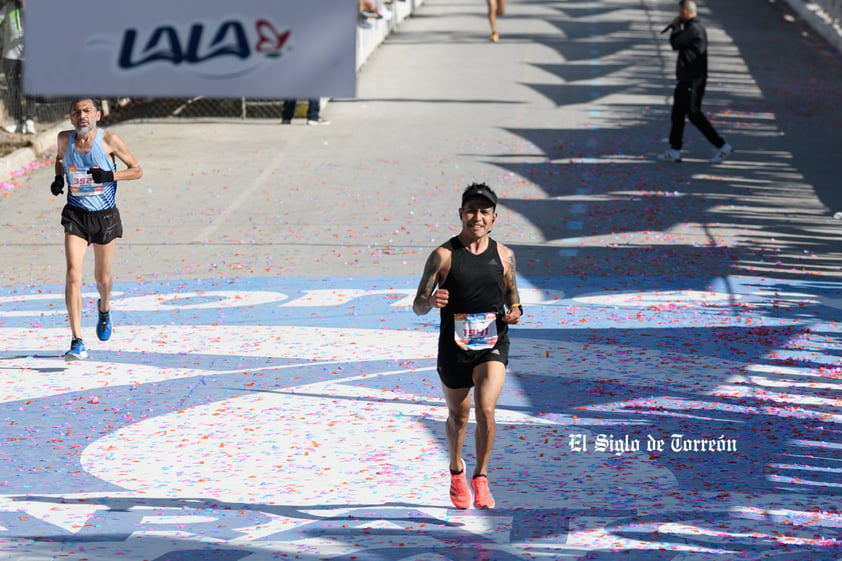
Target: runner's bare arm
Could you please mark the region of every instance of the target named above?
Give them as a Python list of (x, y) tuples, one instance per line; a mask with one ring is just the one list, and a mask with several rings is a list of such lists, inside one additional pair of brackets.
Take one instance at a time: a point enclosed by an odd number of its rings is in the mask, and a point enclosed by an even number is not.
[(57, 137), (57, 150), (54, 167), (55, 175), (64, 175), (63, 160), (70, 134), (70, 131), (61, 131)]
[(522, 309), (516, 279), (516, 260), (514, 252), (506, 246), (502, 246), (500, 251), (501, 255), (501, 259), (504, 265), (504, 283), (505, 293), (504, 297), (507, 311), (503, 318), (504, 322), (513, 324), (517, 323), (522, 315)]
[(107, 152), (121, 161), (128, 167), (126, 169), (120, 170), (114, 172), (114, 180), (133, 180), (141, 178), (143, 174), (143, 170), (137, 160), (128, 149), (122, 139), (114, 133), (106, 131), (103, 138)]
[(448, 301), (448, 291), (443, 289), (434, 290), (438, 284), (445, 263), (445, 250), (438, 248), (431, 253), (426, 262), (413, 305), (413, 311), (418, 315), (423, 315), (429, 313), (433, 307), (444, 307)]

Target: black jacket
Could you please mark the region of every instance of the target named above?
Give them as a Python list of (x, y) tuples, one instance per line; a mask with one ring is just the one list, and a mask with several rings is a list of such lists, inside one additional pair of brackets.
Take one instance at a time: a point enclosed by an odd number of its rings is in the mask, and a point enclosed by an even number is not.
[(680, 81), (689, 81), (707, 78), (708, 63), (707, 58), (707, 37), (705, 29), (696, 17), (683, 23), (678, 27), (673, 29), (670, 35), (670, 43), (673, 49), (679, 52), (676, 65), (676, 78)]

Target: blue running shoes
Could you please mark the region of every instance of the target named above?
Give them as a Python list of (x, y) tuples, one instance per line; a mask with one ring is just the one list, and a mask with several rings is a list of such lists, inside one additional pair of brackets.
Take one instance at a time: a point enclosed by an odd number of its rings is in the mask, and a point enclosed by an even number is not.
[(67, 361), (81, 360), (87, 358), (88, 354), (83, 340), (75, 337), (71, 342), (71, 348), (65, 353), (64, 358)]
[(96, 328), (96, 332), (99, 340), (106, 341), (111, 337), (112, 331), (112, 322), (110, 312), (101, 312), (101, 300), (98, 300), (98, 320)]

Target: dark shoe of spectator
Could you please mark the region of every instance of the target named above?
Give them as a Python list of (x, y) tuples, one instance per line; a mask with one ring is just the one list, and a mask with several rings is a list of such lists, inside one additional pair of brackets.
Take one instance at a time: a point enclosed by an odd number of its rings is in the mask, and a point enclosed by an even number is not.
[(716, 150), (710, 160), (711, 163), (721, 163), (734, 152), (733, 148), (730, 144), (726, 143), (724, 145)]
[(670, 162), (681, 162), (681, 151), (671, 148), (667, 148), (659, 157), (660, 160)]

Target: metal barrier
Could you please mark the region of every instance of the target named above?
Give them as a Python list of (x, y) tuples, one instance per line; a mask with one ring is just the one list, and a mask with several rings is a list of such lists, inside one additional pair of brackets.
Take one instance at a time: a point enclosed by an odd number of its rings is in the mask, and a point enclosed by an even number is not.
[(842, 0), (815, 0), (815, 2), (829, 17), (834, 24), (839, 25), (842, 23)]

